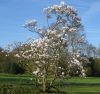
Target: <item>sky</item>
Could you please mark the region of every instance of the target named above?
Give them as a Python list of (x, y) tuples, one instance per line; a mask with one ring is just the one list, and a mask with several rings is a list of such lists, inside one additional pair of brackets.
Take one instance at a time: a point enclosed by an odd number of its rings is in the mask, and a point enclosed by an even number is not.
[[(33, 34), (35, 33), (30, 32), (25, 28), (23, 27), (24, 23), (28, 20), (34, 19), (34, 18), (39, 21), (38, 22), (41, 27), (46, 25), (46, 21), (45, 16), (43, 12), (43, 8), (45, 8), (54, 4), (60, 4), (60, 2), (61, 0), (0, 0), (0, 47), (4, 47), (8, 44), (15, 43), (13, 42), (25, 41), (30, 37), (36, 38), (37, 36)], [(87, 40), (92, 44), (95, 46), (96, 46), (100, 45), (100, 11), (100, 0), (63, 0), (64, 1), (68, 4), (76, 8), (78, 12), (78, 14), (82, 20), (81, 23), (82, 23), (84, 27), (84, 31), (86, 34)]]

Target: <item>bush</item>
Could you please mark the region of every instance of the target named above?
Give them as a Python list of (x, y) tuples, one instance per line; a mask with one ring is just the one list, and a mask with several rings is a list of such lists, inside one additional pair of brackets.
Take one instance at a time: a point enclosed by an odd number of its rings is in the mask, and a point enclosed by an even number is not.
[(100, 59), (95, 59), (94, 66), (93, 65), (94, 72), (94, 76), (100, 76)]
[(86, 76), (91, 77), (92, 75), (92, 68), (89, 66), (87, 66), (86, 68), (85, 66)]
[[(89, 57), (90, 64), (87, 68), (86, 66), (87, 70), (89, 66), (91, 69), (91, 76), (98, 76), (99, 78), (100, 74), (100, 58), (94, 58), (96, 59), (90, 58)], [(87, 74), (89, 74), (88, 72)], [(89, 68), (89, 70), (90, 70), (90, 69)]]

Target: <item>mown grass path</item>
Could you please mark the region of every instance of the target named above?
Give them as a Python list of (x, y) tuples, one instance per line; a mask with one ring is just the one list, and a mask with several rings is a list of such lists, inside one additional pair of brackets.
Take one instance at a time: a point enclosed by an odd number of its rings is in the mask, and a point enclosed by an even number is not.
[[(65, 79), (58, 79), (55, 83), (55, 84), (59, 89), (59, 90), (65, 94), (100, 94), (100, 78), (98, 77), (89, 77), (85, 78), (73, 77), (73, 78), (66, 80), (68, 79), (63, 80)], [(11, 94), (12, 93), (11, 92), (12, 89), (15, 92), (13, 93), (12, 94), (35, 94), (39, 93), (37, 89), (36, 91), (35, 82), (35, 78), (33, 76), (27, 75), (18, 75), (4, 74), (0, 74), (0, 94), (4, 94), (4, 93), (5, 91), (7, 94)], [(10, 93), (7, 93), (8, 92), (10, 92)]]

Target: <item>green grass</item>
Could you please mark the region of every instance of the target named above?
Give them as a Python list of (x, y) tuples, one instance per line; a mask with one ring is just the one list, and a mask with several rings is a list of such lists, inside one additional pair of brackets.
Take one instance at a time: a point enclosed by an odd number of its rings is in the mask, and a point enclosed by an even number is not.
[(95, 83), (99, 83), (100, 85), (100, 78), (98, 77), (91, 77), (83, 78), (75, 77), (70, 79), (66, 82), (77, 83), (91, 83), (89, 84)]
[(91, 77), (83, 78), (75, 77), (67, 80), (66, 79), (64, 80), (59, 80), (61, 85), (60, 90), (63, 91), (73, 93), (74, 92), (75, 93), (76, 91), (76, 94), (79, 94), (77, 93), (82, 94), (80, 93), (84, 94), (82, 93), (87, 94), (100, 94), (100, 78), (98, 77)]
[[(65, 94), (68, 94), (66, 93), (71, 94), (100, 94), (100, 78), (98, 77), (91, 77), (83, 78), (76, 77), (72, 78), (67, 80), (68, 79), (63, 80), (65, 79), (58, 79), (55, 83), (55, 84), (59, 90)], [(35, 86), (35, 78), (33, 76), (27, 75), (20, 75), (4, 74), (0, 74), (0, 90), (0, 94), (4, 94), (2, 93), (1, 93), (2, 91), (6, 91), (7, 88), (9, 88), (9, 90), (13, 90), (12, 89), (16, 91), (16, 92), (18, 92), (13, 94), (37, 94), (35, 93), (38, 92)], [(21, 89), (21, 92), (24, 92), (24, 93), (18, 93)], [(33, 78), (33, 80), (30, 80), (30, 78)], [(29, 93), (28, 92), (32, 92), (33, 93)], [(28, 93), (26, 93), (25, 92), (26, 92)]]

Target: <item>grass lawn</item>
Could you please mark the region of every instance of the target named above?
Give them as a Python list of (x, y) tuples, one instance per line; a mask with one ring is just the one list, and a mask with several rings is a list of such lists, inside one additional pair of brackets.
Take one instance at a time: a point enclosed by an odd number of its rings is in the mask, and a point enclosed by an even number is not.
[[(65, 93), (63, 94), (100, 94), (100, 78), (98, 77), (91, 77), (83, 78), (76, 77), (72, 78), (67, 80), (68, 79), (63, 80), (65, 79), (58, 79), (55, 84), (59, 89), (61, 91)], [(35, 80), (33, 76), (27, 75), (20, 75), (4, 74), (0, 74), (0, 94), (7, 94), (5, 93), (3, 93), (5, 89), (6, 92), (8, 92), (7, 89), (8, 87), (10, 91), (12, 89), (14, 89), (12, 90), (17, 89), (15, 90), (17, 93), (12, 93), (14, 94), (36, 94), (38, 93), (34, 93), (35, 91), (37, 92), (36, 88), (35, 85)], [(33, 78), (33, 80), (29, 80), (32, 78)], [(28, 93), (30, 91), (33, 93)], [(22, 92), (24, 93), (21, 93), (20, 92)], [(11, 93), (7, 93), (8, 94), (9, 94)], [(19, 93), (18, 92), (19, 91), (21, 91), (19, 92)]]

